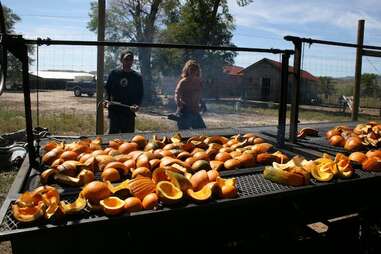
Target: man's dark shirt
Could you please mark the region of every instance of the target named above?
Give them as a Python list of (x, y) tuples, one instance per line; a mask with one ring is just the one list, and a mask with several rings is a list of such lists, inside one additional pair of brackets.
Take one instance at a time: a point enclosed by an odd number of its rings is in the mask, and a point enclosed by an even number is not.
[[(143, 95), (143, 83), (141, 75), (134, 71), (126, 72), (121, 69), (118, 69), (111, 72), (105, 85), (105, 99), (112, 101), (119, 102), (123, 104), (129, 105), (133, 105), (135, 104), (140, 106), (142, 101)], [(119, 106), (114, 105), (110, 105), (108, 110), (115, 110), (121, 112), (131, 113), (128, 108), (124, 108)]]

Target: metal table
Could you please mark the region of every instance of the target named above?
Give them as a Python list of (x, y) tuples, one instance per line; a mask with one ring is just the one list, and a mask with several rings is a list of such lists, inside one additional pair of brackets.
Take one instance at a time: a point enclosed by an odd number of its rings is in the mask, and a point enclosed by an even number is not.
[[(373, 195), (368, 195), (378, 189), (381, 178), (376, 174), (356, 169), (354, 178), (324, 183), (313, 181), (307, 186), (293, 187), (276, 184), (264, 179), (260, 168), (249, 168), (223, 173), (227, 176), (235, 176), (238, 182), (239, 197), (235, 199), (214, 200), (203, 204), (198, 204), (186, 202), (172, 207), (159, 206), (157, 210), (144, 211), (113, 217), (108, 217), (101, 214), (92, 214), (85, 212), (58, 222), (23, 224), (16, 221), (11, 215), (10, 206), (21, 192), (25, 190), (36, 172), (30, 169), (27, 158), (20, 170), (0, 211), (1, 226), (0, 231), (0, 241), (10, 239), (14, 253), (80, 253), (94, 253), (135, 250), (139, 251), (154, 250), (166, 247), (172, 250), (185, 251), (227, 248), (240, 246), (257, 248), (260, 243), (252, 244), (252, 239), (263, 240), (263, 244), (270, 242), (289, 240), (289, 245), (294, 245), (299, 236), (307, 234), (305, 224), (353, 213), (361, 214), (371, 209), (378, 209)], [(247, 132), (262, 133), (274, 131), (276, 127), (244, 128), (191, 131), (180, 133), (184, 136), (197, 135), (228, 135)], [(70, 194), (62, 194), (62, 198), (71, 201), (77, 196)], [(300, 147), (286, 148), (287, 154), (293, 154)], [(102, 137), (105, 142), (116, 137), (115, 135), (107, 135)], [(306, 155), (315, 156), (312, 149), (303, 149)], [(118, 138), (129, 139), (133, 134), (118, 136)], [(151, 137), (152, 133), (145, 133), (146, 137)], [(160, 133), (160, 135), (169, 135), (173, 133)], [(271, 141), (270, 135), (266, 139)]]

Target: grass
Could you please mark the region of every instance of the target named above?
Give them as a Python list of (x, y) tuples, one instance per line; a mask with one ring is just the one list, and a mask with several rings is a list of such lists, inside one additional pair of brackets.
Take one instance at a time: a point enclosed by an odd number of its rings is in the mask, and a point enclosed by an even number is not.
[[(266, 108), (255, 106), (246, 106), (240, 107), (238, 111), (236, 109), (233, 104), (208, 103), (207, 106), (208, 110), (219, 113), (242, 113), (258, 115), (264, 115), (278, 118), (278, 108), (274, 108), (274, 106), (269, 106), (272, 108)], [(347, 112), (345, 113), (339, 112), (310, 110), (301, 108), (299, 110), (299, 118), (300, 122), (304, 122), (323, 121), (327, 122), (332, 121), (332, 122), (341, 121), (349, 121), (351, 118), (351, 113)], [(364, 114), (359, 114), (359, 121), (363, 121), (376, 120), (380, 118), (376, 116), (372, 116)], [(287, 115), (287, 119), (291, 118), (290, 117), (290, 108), (288, 108)]]
[[(10, 187), (13, 182), (17, 172), (15, 171), (7, 171), (7, 169), (0, 169), (0, 207), (1, 207)], [(5, 241), (0, 243), (0, 253), (5, 254), (11, 254), (12, 250), (11, 245), (9, 241)]]
[[(4, 171), (0, 170), (0, 198), (7, 194), (8, 190), (9, 190), (10, 186), (14, 179), (16, 174), (16, 171)], [(2, 203), (3, 200), (2, 199), (0, 203)]]
[[(55, 113), (47, 112), (40, 112), (40, 126), (48, 128), (50, 133), (62, 135), (91, 135), (95, 133), (96, 120), (94, 114), (79, 114), (74, 112), (59, 112)], [(229, 114), (251, 114), (254, 116), (266, 116), (273, 122), (278, 116), (278, 109), (273, 105), (268, 108), (253, 106), (241, 106), (238, 111), (234, 104), (220, 103), (213, 102), (206, 104), (209, 112)], [(12, 132), (25, 128), (25, 119), (23, 111), (14, 107), (13, 105), (0, 106), (0, 134)], [(301, 108), (299, 112), (300, 122), (339, 121), (343, 121), (350, 120), (350, 113), (310, 110)], [(174, 126), (165, 119), (150, 117), (141, 114), (136, 120), (136, 130), (141, 131), (169, 131), (174, 130)], [(379, 117), (360, 114), (359, 121), (377, 120)], [(36, 115), (33, 111), (33, 121), (35, 127), (36, 125)], [(105, 131), (108, 127), (108, 120), (105, 116)], [(288, 110), (287, 116), (289, 119), (290, 110)], [(222, 126), (225, 127), (234, 127), (232, 126)]]
[(169, 123), (168, 125), (168, 120), (162, 121), (156, 121), (149, 118), (142, 116), (144, 117), (137, 117), (136, 120), (136, 129), (139, 131), (158, 131), (156, 132), (165, 131), (169, 131), (173, 130), (173, 128)]
[[(62, 135), (91, 135), (95, 133), (96, 119), (94, 115), (90, 114), (84, 114), (80, 115), (73, 113), (40, 113), (40, 126), (48, 128), (50, 133)], [(12, 132), (25, 128), (25, 119), (24, 112), (5, 107), (0, 107), (0, 134)], [(166, 123), (165, 121), (157, 121), (143, 116), (136, 119), (136, 129), (140, 131), (164, 131), (171, 130), (171, 125)], [(33, 123), (36, 127), (36, 115), (33, 113)], [(105, 116), (105, 131), (108, 127), (108, 120)]]

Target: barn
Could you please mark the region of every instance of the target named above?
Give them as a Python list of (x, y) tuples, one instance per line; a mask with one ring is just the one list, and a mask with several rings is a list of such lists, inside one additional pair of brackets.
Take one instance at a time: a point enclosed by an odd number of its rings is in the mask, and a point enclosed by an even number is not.
[[(242, 80), (243, 98), (251, 100), (272, 101), (279, 102), (281, 79), (281, 62), (276, 61), (266, 58), (264, 58), (242, 70), (237, 74), (241, 74)], [(300, 99), (301, 103), (310, 104), (312, 99), (316, 99), (319, 84), (319, 78), (304, 70), (301, 70), (301, 79), (300, 94), (304, 95)], [(292, 85), (295, 81), (293, 75), (294, 69), (291, 65), (289, 68), (289, 73), (288, 92), (290, 93)]]

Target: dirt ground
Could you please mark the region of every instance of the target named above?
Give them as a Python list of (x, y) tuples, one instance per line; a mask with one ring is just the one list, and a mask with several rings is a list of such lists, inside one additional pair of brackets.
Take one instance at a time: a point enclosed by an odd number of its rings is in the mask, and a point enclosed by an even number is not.
[[(78, 114), (95, 114), (96, 110), (96, 98), (87, 96), (75, 97), (72, 91), (43, 91), (45, 92), (31, 93), (32, 109), (34, 111), (37, 107), (37, 96), (39, 103), (39, 112), (59, 112)], [(257, 114), (237, 113), (218, 113), (208, 112), (203, 115), (203, 118), (209, 128), (237, 127), (270, 124), (276, 124), (277, 120), (277, 117)], [(137, 114), (137, 118), (149, 118), (159, 122), (166, 121), (166, 126), (170, 125), (170, 129), (176, 129), (175, 122), (167, 120), (164, 115), (171, 113), (168, 110), (149, 107), (143, 107)], [(23, 110), (23, 93), (5, 92), (0, 99), (0, 105), (3, 103), (7, 105), (11, 105), (11, 109)], [(107, 110), (105, 110), (105, 116), (107, 116)]]
[[(232, 98), (229, 100), (220, 99), (217, 105), (221, 105), (216, 107), (216, 101), (207, 102), (208, 111), (202, 116), (208, 128), (226, 128), (245, 127), (263, 125), (277, 125), (278, 119), (276, 105), (271, 105), (274, 103), (258, 102), (254, 103), (250, 112), (232, 112)], [(53, 90), (45, 90), (38, 93), (31, 92), (32, 110), (37, 110), (37, 97), (39, 113), (63, 113), (71, 115), (79, 116), (83, 114), (96, 116), (96, 98), (85, 95), (81, 97), (75, 97), (73, 91)], [(173, 131), (177, 130), (176, 122), (167, 119), (167, 115), (174, 112), (175, 109), (169, 109), (168, 107), (148, 106), (143, 106), (137, 113), (137, 121), (141, 123), (137, 125), (137, 131)], [(327, 121), (344, 120), (345, 118), (340, 107), (327, 107), (312, 105), (301, 105), (300, 108), (309, 112), (326, 113), (332, 115), (323, 120), (321, 115), (311, 114), (307, 117), (303, 117), (299, 116), (301, 123), (307, 123)], [(24, 111), (23, 92), (5, 92), (0, 98), (0, 107), (6, 106), (11, 111)], [(379, 109), (370, 109), (360, 108), (360, 114), (364, 114), (366, 118), (369, 116), (377, 117), (381, 114)], [(347, 108), (346, 113), (347, 120), (350, 120), (350, 113)], [(212, 103), (216, 112), (209, 108), (208, 103)], [(104, 111), (104, 118), (107, 119), (107, 108)], [(268, 107), (272, 108), (264, 112), (262, 109)], [(227, 113), (223, 108), (230, 108)]]

